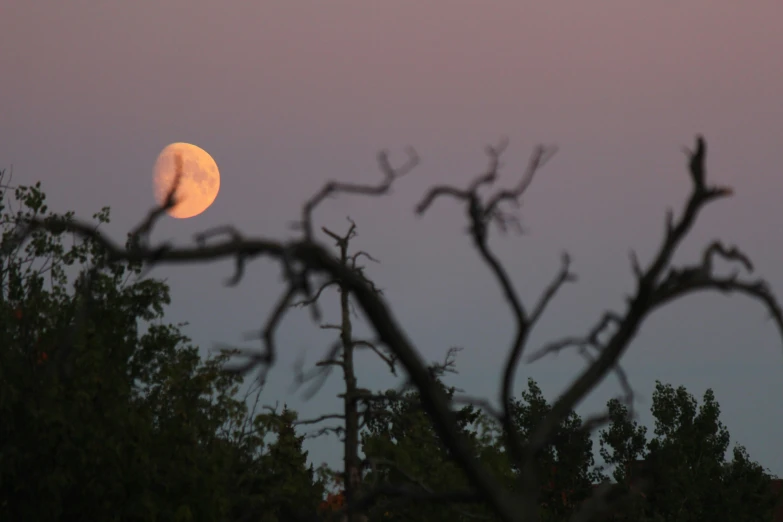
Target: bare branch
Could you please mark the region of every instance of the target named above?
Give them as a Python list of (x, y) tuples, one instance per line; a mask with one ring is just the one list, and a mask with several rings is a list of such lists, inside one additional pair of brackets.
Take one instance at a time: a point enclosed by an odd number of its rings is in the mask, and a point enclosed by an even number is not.
[(380, 261), (373, 257), (368, 253), (364, 251), (358, 251), (351, 256), (351, 268), (357, 268), (357, 262), (360, 257), (364, 257), (371, 261), (375, 263), (380, 263)]
[(149, 239), (152, 229), (163, 214), (174, 207), (178, 203), (175, 199), (175, 195), (181, 181), (183, 173), (183, 159), (181, 153), (176, 153), (174, 158), (175, 164), (175, 174), (173, 182), (164, 202), (161, 206), (152, 209), (144, 220), (131, 231), (129, 235), (131, 239), (132, 244), (140, 246), (143, 245), (149, 247)]
[(384, 180), (376, 186), (354, 184), (331, 181), (325, 184), (323, 188), (303, 206), (301, 222), (298, 226), (303, 230), (305, 239), (313, 240), (312, 225), (312, 212), (323, 200), (330, 196), (338, 193), (359, 194), (377, 196), (386, 194), (394, 181), (413, 170), (419, 164), (419, 157), (413, 148), (407, 148), (408, 160), (401, 166), (395, 169), (391, 165), (386, 151), (379, 152), (378, 161), (381, 170), (384, 175)]
[(733, 261), (741, 263), (748, 272), (752, 273), (754, 269), (753, 264), (747, 256), (736, 247), (727, 248), (720, 241), (713, 241), (705, 250), (703, 257), (702, 265), (707, 273), (711, 273), (712, 269), (712, 264), (714, 257), (718, 256), (727, 261)]
[(483, 185), (489, 185), (495, 182), (501, 165), (500, 160), (501, 156), (508, 146), (508, 140), (503, 138), (497, 146), (486, 146), (485, 151), (489, 159), (489, 165), (485, 172), (474, 179), (466, 190), (461, 190), (448, 186), (437, 186), (430, 189), (423, 199), (416, 207), (416, 213), (420, 215), (424, 213), (432, 204), (434, 200), (441, 196), (449, 196), (466, 202), (470, 199), (472, 194), (476, 193)]
[(510, 347), (504, 368), (500, 394), (504, 412), (501, 418), (507, 450), (513, 461), (517, 463), (522, 471), (520, 491), (521, 509), (525, 512), (532, 512), (536, 509), (535, 502), (536, 477), (533, 466), (524, 466), (524, 461), (529, 460), (512, 419), (512, 402), (514, 378), (531, 328), (559, 287), (573, 277), (568, 270), (568, 257), (564, 258), (565, 269), (543, 296), (532, 317), (528, 315), (505, 269), (487, 244), (487, 226), (490, 221), (495, 221), (503, 231), (510, 220), (498, 208), (501, 202), (508, 201), (518, 204), (521, 197), (530, 185), (536, 173), (554, 154), (555, 148), (548, 149), (541, 146), (534, 151), (520, 183), (513, 190), (501, 190), (484, 203), (477, 192), (481, 185), (489, 185), (495, 181), (500, 164), (499, 158), (506, 145), (496, 148), (488, 147), (489, 165), (488, 171), (473, 182), (466, 191), (443, 186), (433, 187), (417, 207), (417, 213), (423, 214), (438, 196), (450, 196), (464, 202), (470, 225), (469, 232), (482, 259), (495, 277), (511, 310), (516, 326), (516, 333)]
[(633, 273), (636, 278), (639, 279), (643, 276), (643, 272), (639, 262), (638, 257), (632, 249), (629, 253), (629, 257), (631, 262), (632, 270)]
[(338, 284), (338, 281), (331, 279), (321, 285), (315, 293), (309, 298), (292, 303), (292, 307), (303, 307), (313, 305), (319, 298), (322, 293), (325, 289)]
[(386, 363), (389, 368), (392, 375), (396, 376), (396, 359), (393, 353), (390, 355), (385, 355), (375, 343), (365, 340), (353, 340), (352, 345), (357, 348), (369, 348), (382, 360)]
[[(656, 306), (657, 283), (668, 266), (676, 250), (692, 227), (700, 210), (710, 202), (730, 195), (733, 191), (724, 187), (707, 187), (704, 177), (704, 145), (702, 137), (697, 137), (697, 150), (692, 156), (689, 163), (693, 185), (693, 190), (677, 223), (670, 215), (667, 219), (666, 233), (658, 253), (638, 281), (635, 295), (629, 299), (628, 309), (619, 324), (617, 329), (606, 344), (595, 362), (583, 371), (556, 402), (548, 416), (539, 425), (531, 436), (529, 443), (529, 450), (534, 453), (544, 446), (550, 435), (581, 399), (595, 387), (617, 363), (645, 319)], [(776, 303), (771, 307), (772, 301), (761, 293), (755, 293), (772, 311), (773, 317), (780, 312)]]
[(341, 247), (347, 247), (349, 242), (352, 238), (356, 236), (356, 225), (354, 221), (349, 217), (347, 219), (350, 224), (348, 231), (342, 236), (335, 233), (325, 227), (321, 227), (323, 232), (331, 237), (335, 240), (336, 246)]
[(425, 197), (416, 207), (416, 213), (420, 215), (424, 214), (436, 199), (441, 196), (450, 196), (456, 199), (466, 201), (470, 200), (470, 191), (466, 190), (462, 190), (448, 186), (439, 186), (431, 188)]
[(561, 269), (555, 278), (546, 289), (530, 316), (529, 323), (531, 326), (535, 324), (559, 289), (567, 282), (575, 282), (577, 279), (576, 275), (570, 272), (570, 265), (571, 261), (570, 257), (567, 253), (563, 253), (562, 258), (562, 264)]
[(274, 338), (275, 332), (286, 311), (290, 306), (291, 301), (296, 292), (295, 288), (289, 288), (279, 300), (273, 311), (260, 332), (260, 337), (263, 342), (263, 350), (259, 353), (253, 355), (248, 363), (239, 367), (235, 368), (231, 371), (244, 375), (255, 367), (262, 367), (262, 372), (258, 379), (264, 383), (268, 370), (274, 363), (276, 356), (276, 350)]
[(528, 356), (526, 361), (530, 363), (534, 362), (548, 355), (552, 354), (556, 355), (562, 350), (569, 347), (577, 347), (577, 348), (590, 346), (600, 350), (603, 346), (599, 338), (611, 325), (619, 326), (622, 322), (622, 318), (615, 313), (607, 311), (585, 337), (567, 337), (563, 339), (549, 343), (539, 350)]
[(736, 276), (731, 276), (719, 278), (699, 274), (689, 278), (681, 278), (676, 285), (672, 285), (659, 289), (652, 298), (652, 305), (658, 307), (677, 298), (702, 290), (713, 290), (725, 293), (735, 293), (742, 294), (760, 301), (764, 304), (782, 336), (783, 336), (783, 313), (779, 304), (768, 288), (765, 282), (761, 281), (745, 282), (737, 280)]
[(307, 425), (316, 424), (328, 420), (336, 419), (340, 420), (344, 420), (346, 416), (339, 414), (325, 414), (313, 419), (301, 420), (294, 421), (292, 425)]
[[(314, 396), (321, 388), (331, 373), (332, 366), (338, 365), (331, 362), (317, 365), (317, 368), (310, 372), (305, 373), (302, 369), (303, 363), (301, 360), (295, 366), (295, 381), (293, 389), (295, 390), (303, 384), (311, 380), (315, 380), (315, 383), (304, 393), (303, 397), (308, 400)], [(326, 356), (322, 361), (336, 361), (337, 354), (339, 353), (342, 345), (339, 339), (332, 343)]]
[(328, 426), (322, 427), (315, 431), (306, 434), (303, 436), (307, 439), (317, 438), (329, 434), (339, 435), (344, 433), (344, 427), (340, 425), (336, 426)]
[(547, 148), (539, 145), (535, 150), (530, 159), (526, 170), (520, 182), (514, 189), (501, 191), (488, 201), (486, 205), (485, 216), (488, 218), (492, 217), (496, 211), (499, 204), (503, 201), (507, 201), (518, 202), (520, 197), (524, 194), (531, 184), (536, 173), (541, 168), (556, 154), (558, 148), (554, 147)]
[(443, 361), (444, 362), (432, 363), (427, 367), (435, 379), (447, 373), (457, 373), (456, 368), (456, 356), (464, 348), (458, 347), (450, 347), (447, 351)]

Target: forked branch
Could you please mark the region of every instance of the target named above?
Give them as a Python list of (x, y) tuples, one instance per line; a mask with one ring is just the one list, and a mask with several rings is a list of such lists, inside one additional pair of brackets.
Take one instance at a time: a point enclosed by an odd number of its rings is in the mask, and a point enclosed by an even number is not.
[(300, 223), (295, 226), (303, 231), (305, 240), (313, 240), (312, 221), (312, 213), (317, 206), (328, 197), (338, 193), (357, 194), (375, 196), (386, 194), (391, 187), (394, 181), (412, 171), (419, 164), (419, 157), (414, 148), (410, 147), (407, 149), (408, 159), (402, 166), (396, 168), (392, 166), (386, 151), (379, 152), (378, 163), (384, 178), (378, 185), (366, 185), (331, 181), (326, 183), (321, 190), (305, 203), (302, 210), (302, 218)]

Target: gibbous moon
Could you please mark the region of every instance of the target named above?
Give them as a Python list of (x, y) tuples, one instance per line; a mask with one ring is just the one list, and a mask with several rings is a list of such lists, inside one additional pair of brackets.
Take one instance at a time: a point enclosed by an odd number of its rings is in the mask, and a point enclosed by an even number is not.
[(163, 205), (173, 186), (177, 173), (181, 172), (180, 181), (174, 196), (176, 204), (167, 213), (173, 217), (181, 219), (194, 217), (205, 211), (215, 200), (220, 188), (220, 175), (216, 162), (206, 151), (197, 146), (187, 143), (178, 142), (166, 146), (160, 153), (154, 166), (153, 179), (154, 194), (158, 205)]

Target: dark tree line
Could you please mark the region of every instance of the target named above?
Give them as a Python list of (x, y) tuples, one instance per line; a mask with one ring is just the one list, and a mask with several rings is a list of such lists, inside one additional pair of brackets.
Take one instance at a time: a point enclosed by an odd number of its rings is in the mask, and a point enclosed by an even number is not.
[[(413, 150), (403, 166), (394, 168), (385, 153), (378, 158), (384, 178), (377, 186), (328, 182), (302, 209), (299, 238), (287, 242), (247, 237), (229, 225), (196, 235), (194, 246), (152, 245), (148, 237), (157, 220), (176, 203), (176, 183), (163, 207), (154, 208), (123, 244), (113, 241), (95, 224), (48, 213), (40, 186), (15, 188), (16, 209), (4, 209), (0, 257), (2, 358), (0, 404), (5, 419), (0, 464), (1, 507), (14, 519), (57, 520), (93, 510), (96, 519), (127, 520), (388, 520), (488, 519), (495, 520), (594, 520), (625, 516), (637, 520), (701, 520), (735, 511), (745, 501), (768, 511), (769, 476), (738, 446), (729, 462), (722, 457), (730, 444), (710, 391), (700, 405), (685, 390), (659, 384), (654, 401), (655, 433), (651, 439), (633, 420), (633, 390), (618, 362), (648, 316), (672, 301), (703, 290), (745, 295), (763, 304), (783, 332), (781, 309), (764, 280), (719, 273), (717, 261), (752, 272), (751, 260), (737, 248), (716, 240), (707, 245), (699, 262), (675, 267), (672, 258), (705, 206), (732, 195), (731, 189), (707, 182), (705, 142), (700, 136), (687, 157), (692, 189), (680, 213), (668, 212), (662, 241), (649, 263), (630, 257), (636, 280), (624, 310), (600, 312), (594, 327), (584, 335), (566, 336), (527, 354), (529, 334), (556, 294), (576, 278), (567, 254), (545, 292), (533, 304), (523, 303), (489, 240), (491, 227), (511, 231), (518, 222), (507, 206), (517, 204), (554, 150), (538, 147), (516, 186), (495, 191), (505, 144), (487, 149), (490, 166), (463, 189), (440, 185), (429, 190), (415, 210), (423, 216), (437, 200), (450, 199), (464, 206), (472, 245), (496, 281), (516, 324), (499, 380), (498, 402), (461, 396), (443, 383), (444, 374), (454, 369), (454, 349), (440, 365), (424, 361), (359, 261), (373, 258), (363, 252), (348, 252), (355, 225), (344, 235), (322, 229), (337, 245), (337, 253), (316, 236), (312, 213), (327, 197), (342, 194), (381, 196), (418, 164)], [(279, 261), (288, 285), (259, 333), (261, 350), (231, 350), (204, 362), (178, 326), (163, 323), (168, 287), (143, 275), (156, 265), (234, 258), (237, 270), (227, 284), (238, 285), (250, 260), (264, 255)], [(336, 367), (345, 379), (342, 412), (302, 421), (289, 409), (279, 412), (237, 395), (243, 377), (256, 369), (262, 376), (274, 367), (276, 329), (291, 307), (305, 305), (322, 327), (323, 292), (330, 286), (338, 291), (341, 317), (335, 342), (314, 372), (297, 372), (298, 381), (315, 391)], [(574, 347), (587, 359), (585, 368), (550, 405), (533, 382), (519, 395), (513, 390), (519, 364)], [(331, 474), (308, 467), (296, 427), (333, 419), (344, 444), (344, 465), (337, 475), (344, 491), (321, 505)], [(372, 350), (405, 379), (402, 388), (377, 393), (360, 386), (352, 364), (353, 351)], [(625, 390), (602, 414), (580, 420), (573, 409), (612, 371)], [(601, 429), (601, 455), (614, 469), (611, 483), (594, 463), (591, 434)], [(350, 309), (355, 306), (375, 337), (353, 338)], [(92, 217), (99, 224), (108, 220), (107, 208)]]

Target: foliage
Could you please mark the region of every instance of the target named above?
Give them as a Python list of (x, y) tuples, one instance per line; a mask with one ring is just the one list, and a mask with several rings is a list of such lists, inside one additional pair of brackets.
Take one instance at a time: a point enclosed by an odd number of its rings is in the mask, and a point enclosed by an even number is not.
[[(441, 492), (467, 489), (467, 479), (441, 443), (429, 419), (422, 409), (418, 397), (418, 393), (410, 392), (400, 396), (394, 391), (387, 391), (383, 401), (378, 401), (373, 406), (374, 415), (368, 423), (362, 438), (362, 449), (365, 455), (373, 464), (373, 468), (365, 480), (365, 484), (385, 483)], [(476, 454), (501, 477), (505, 470), (506, 478), (510, 478), (509, 466), (497, 439), (497, 431), (476, 407), (466, 406), (455, 412), (459, 429)], [(369, 516), (391, 521), (451, 521), (468, 520), (475, 514), (486, 515), (490, 512), (477, 506), (399, 503), (394, 498), (384, 498)], [(453, 396), (454, 388), (447, 389), (443, 386), (448, 395)]]
[(268, 430), (276, 434), (276, 441), (267, 447), (267, 451), (246, 463), (246, 470), (235, 484), (250, 501), (237, 503), (234, 516), (261, 522), (283, 522), (314, 513), (324, 492), (323, 484), (316, 480), (313, 466), (307, 466), (307, 452), (302, 450), (302, 443), (305, 437), (296, 434), (293, 425), (297, 417), (296, 413), (286, 408), (279, 414), (273, 413), (257, 416), (256, 425), (264, 431)]
[[(363, 438), (363, 449), (367, 457), (379, 464), (369, 478), (370, 482), (378, 480), (393, 484), (405, 484), (442, 492), (466, 489), (468, 484), (465, 477), (440, 443), (431, 423), (421, 408), (416, 393), (410, 393), (399, 399), (394, 392), (387, 392), (387, 397)], [(546, 481), (540, 497), (543, 516), (548, 519), (561, 519), (591, 493), (593, 484), (603, 479), (600, 469), (595, 466), (590, 435), (582, 429), (582, 419), (573, 412), (558, 429), (552, 443), (539, 455), (537, 470)], [(475, 455), (509, 487), (513, 489), (518, 471), (508, 460), (498, 424), (472, 406), (465, 406), (456, 412), (458, 424)], [(475, 506), (464, 506), (457, 508), (434, 505), (414, 505), (377, 508), (391, 512), (391, 520), (470, 520), (476, 515), (488, 516), (490, 512)], [(527, 388), (513, 404), (513, 422), (521, 437), (525, 438), (548, 412), (550, 407), (537, 384), (530, 378)], [(455, 389), (450, 388), (445, 390), (451, 398)]]
[[(725, 455), (729, 445), (729, 432), (719, 419), (720, 409), (711, 389), (705, 393), (700, 404), (683, 387), (675, 388), (658, 382), (653, 397), (654, 437), (648, 441), (646, 428), (630, 418), (626, 405), (615, 399), (609, 401), (610, 425), (600, 433), (600, 453), (606, 464), (615, 468), (613, 475), (618, 489), (612, 494), (630, 497), (631, 501), (619, 504), (625, 520), (689, 522), (715, 519), (748, 520), (769, 520), (776, 501), (770, 490), (770, 475), (739, 445), (734, 446), (732, 459), (727, 461)], [(416, 392), (401, 397), (389, 390), (386, 400), (379, 402), (362, 440), (364, 454), (375, 464), (365, 483), (401, 485), (437, 492), (466, 490), (466, 479), (450, 459), (418, 402)], [(573, 412), (558, 429), (550, 445), (538, 456), (537, 469), (544, 483), (540, 496), (542, 520), (567, 520), (579, 503), (591, 495), (595, 486), (606, 480), (601, 467), (595, 465), (591, 438), (582, 428), (582, 419)], [(517, 471), (507, 460), (498, 426), (471, 405), (455, 412), (462, 432), (479, 458), (509, 487), (513, 487)], [(386, 497), (370, 514), (370, 520), (473, 520), (476, 515), (493, 517), (479, 505), (442, 505), (435, 503), (398, 503)], [(530, 378), (527, 388), (513, 404), (514, 423), (522, 438), (526, 437), (548, 412), (550, 407), (537, 384)], [(646, 479), (653, 485), (647, 489), (641, 481)], [(452, 397), (455, 389), (448, 388), (447, 394)]]
[[(543, 484), (540, 500), (547, 517), (558, 520), (563, 518), (592, 493), (593, 484), (599, 483), (605, 478), (600, 468), (595, 466), (593, 451), (593, 444), (590, 433), (582, 428), (582, 420), (573, 410), (558, 427), (551, 438), (550, 443), (539, 454), (537, 460), (537, 472)], [(519, 434), (523, 439), (527, 438), (551, 410), (538, 385), (533, 379), (528, 379), (528, 389), (522, 392), (521, 399), (513, 400), (512, 407), (513, 421)]]
[[(0, 519), (48, 521), (91, 519), (123, 521), (221, 521), (249, 506), (266, 515), (265, 521), (285, 520), (286, 508), (315, 506), (322, 493), (301, 449), (301, 440), (269, 416), (254, 415), (237, 394), (241, 379), (220, 369), (228, 354), (203, 360), (178, 325), (163, 324), (164, 307), (171, 301), (165, 282), (140, 278), (141, 265), (129, 263), (106, 263), (105, 254), (95, 243), (68, 237), (62, 232), (35, 231), (27, 242), (16, 241), (19, 222), (36, 216), (50, 223), (65, 223), (73, 216), (49, 213), (41, 186), (17, 188), (7, 207), (0, 197), (0, 417)], [(94, 216), (101, 224), (110, 222), (106, 207)], [(265, 444), (266, 435), (277, 435), (275, 442)], [(284, 411), (282, 425), (293, 414)]]
[(615, 468), (613, 475), (616, 482), (624, 483), (630, 480), (629, 469), (631, 464), (643, 458), (647, 443), (647, 428), (630, 417), (628, 408), (617, 399), (612, 399), (606, 404), (610, 423), (608, 427), (600, 432), (600, 454), (606, 464)]
[[(704, 393), (701, 404), (682, 386), (677, 388), (657, 382), (653, 398), (652, 412), (655, 420), (654, 438), (646, 441), (646, 430), (631, 420), (627, 408), (615, 400), (608, 403), (612, 417), (610, 427), (600, 433), (601, 452), (608, 463), (618, 466), (615, 477), (636, 500), (631, 514), (637, 518), (644, 516), (649, 520), (669, 520), (680, 522), (711, 520), (769, 520), (776, 501), (771, 492), (771, 477), (761, 466), (751, 460), (746, 450), (740, 444), (734, 447), (732, 461), (725, 460), (730, 441), (729, 431), (719, 419), (720, 408), (711, 389)], [(649, 487), (637, 487), (636, 480), (646, 480)]]

